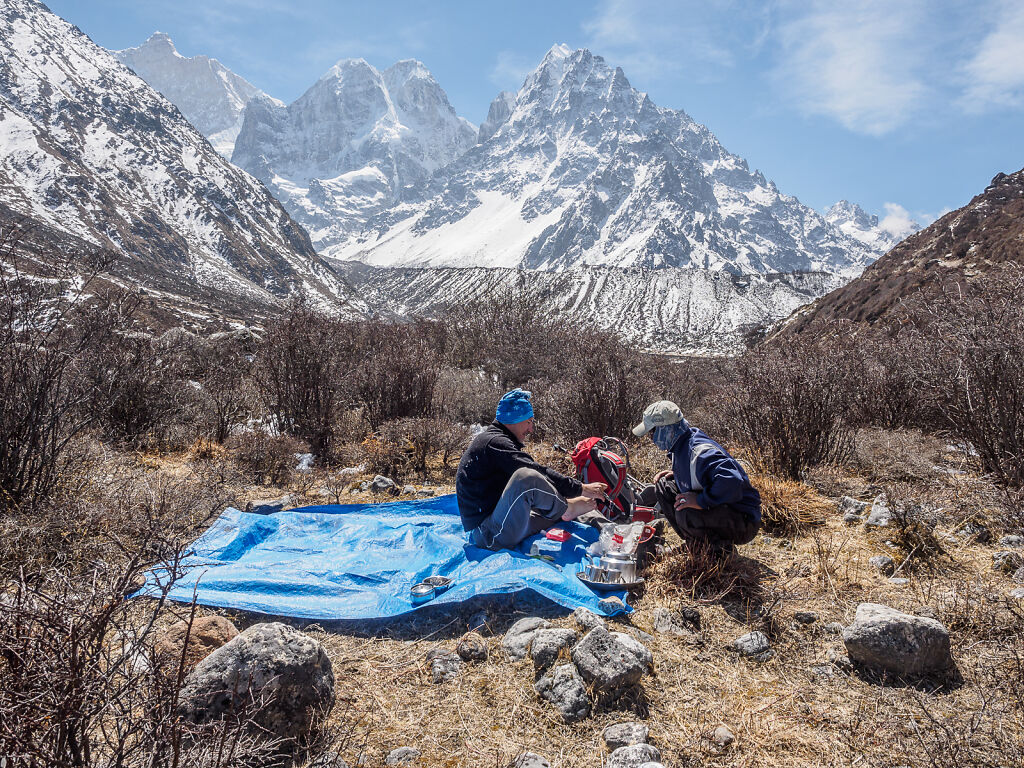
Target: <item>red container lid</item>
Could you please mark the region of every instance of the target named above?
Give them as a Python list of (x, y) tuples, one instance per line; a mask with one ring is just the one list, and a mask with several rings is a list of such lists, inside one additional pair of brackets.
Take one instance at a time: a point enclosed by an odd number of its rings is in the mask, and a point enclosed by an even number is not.
[(563, 543), (569, 539), (570, 535), (568, 531), (560, 528), (551, 528), (546, 531), (545, 535), (547, 539)]

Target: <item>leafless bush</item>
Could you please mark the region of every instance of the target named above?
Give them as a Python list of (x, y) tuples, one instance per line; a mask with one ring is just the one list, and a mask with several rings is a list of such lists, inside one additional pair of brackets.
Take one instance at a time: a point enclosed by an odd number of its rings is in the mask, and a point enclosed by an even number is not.
[(547, 392), (557, 436), (572, 441), (594, 435), (626, 436), (639, 420), (644, 408), (653, 400), (658, 386), (648, 370), (648, 357), (632, 349), (612, 334), (589, 331), (586, 336), (586, 344), (575, 343), (565, 352), (562, 376)]
[(390, 434), (376, 433), (368, 436), (361, 445), (368, 470), (373, 473), (382, 475), (392, 478), (403, 478), (408, 471), (411, 460), (411, 453), (399, 438)]
[(250, 476), (253, 482), (278, 486), (288, 485), (297, 462), (295, 454), (307, 452), (308, 446), (300, 440), (289, 435), (272, 435), (262, 430), (258, 429), (254, 431), (234, 435), (228, 439), (226, 445), (232, 453), (239, 468)]
[(771, 346), (748, 352), (737, 364), (737, 384), (730, 394), (732, 433), (738, 441), (755, 449), (770, 469), (792, 479), (799, 479), (807, 468), (844, 460), (852, 450), (853, 402), (857, 363), (848, 350), (831, 338), (817, 339), (799, 337), (787, 340), (784, 347)]
[(984, 285), (950, 289), (926, 308), (928, 329), (917, 365), (926, 382), (927, 390), (945, 420), (958, 437), (969, 442), (978, 452), (984, 469), (1008, 487), (1024, 488), (1024, 279), (1019, 274), (995, 273)]
[(439, 459), (443, 468), (449, 472), (452, 468), (450, 464), (453, 457), (458, 456), (468, 443), (469, 433), (465, 427), (453, 424), (444, 419), (435, 417), (425, 417), (399, 420), (385, 424), (379, 432), (381, 438), (399, 447), (412, 471), (425, 475), (428, 470), (428, 460), (435, 456)]
[(279, 430), (307, 441), (312, 451), (319, 457), (329, 456), (333, 441), (336, 413), (344, 404), (355, 373), (366, 361), (364, 327), (358, 323), (342, 321), (319, 314), (300, 299), (295, 299), (280, 318), (269, 324), (264, 338), (258, 345), (253, 373), (257, 391), (265, 408), (275, 419)]
[(445, 366), (440, 372), (435, 391), (433, 411), (439, 416), (460, 424), (487, 423), (494, 419), (496, 406), (503, 392), (493, 378), (479, 369), (467, 370)]
[(232, 428), (252, 412), (252, 394), (248, 385), (252, 366), (250, 359), (257, 340), (248, 333), (219, 334), (198, 342), (189, 349), (188, 367), (196, 420), (203, 433), (217, 443), (223, 443), (231, 433)]
[(88, 253), (79, 259), (69, 254), (43, 262), (33, 257), (28, 246), (28, 231), (21, 227), (0, 226), (0, 391), (4, 392), (0, 407), (0, 508), (32, 501), (53, 492), (69, 469), (69, 447), (95, 420), (95, 413), (85, 406), (89, 394), (83, 378), (82, 355), (105, 342), (128, 325), (137, 302), (130, 296), (101, 289), (100, 273), (110, 264), (109, 256)]
[(891, 514), (890, 526), (886, 528), (885, 537), (901, 551), (903, 559), (896, 567), (901, 570), (911, 570), (931, 564), (936, 558), (947, 555), (935, 532), (944, 510), (930, 498), (931, 494), (924, 494), (919, 490), (906, 484), (892, 483), (885, 486), (884, 495)]

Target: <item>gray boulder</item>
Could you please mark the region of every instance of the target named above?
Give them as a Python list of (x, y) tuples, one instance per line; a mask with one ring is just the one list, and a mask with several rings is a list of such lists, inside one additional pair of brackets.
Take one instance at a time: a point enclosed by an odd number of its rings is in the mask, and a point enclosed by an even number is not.
[(220, 720), (225, 714), (241, 712), (251, 718), (255, 727), (270, 737), (282, 740), (282, 749), (295, 749), (318, 727), (334, 703), (334, 676), (331, 663), (323, 646), (316, 640), (284, 624), (276, 622), (254, 625), (214, 651), (200, 662), (184, 682), (180, 696), (179, 713), (189, 722), (199, 724)]
[(1000, 538), (999, 541), (1000, 546), (1015, 548), (1024, 548), (1024, 536), (1016, 535), (1007, 535)]
[(397, 495), (400, 491), (397, 485), (393, 480), (381, 475), (376, 475), (369, 485), (369, 489), (377, 493), (381, 493), (386, 492)]
[(865, 527), (870, 528), (886, 527), (890, 524), (891, 518), (891, 512), (886, 498), (884, 494), (879, 494), (874, 500), (867, 518), (864, 522)]
[(530, 648), (530, 654), (536, 670), (544, 670), (552, 666), (558, 659), (563, 649), (568, 649), (579, 640), (577, 634), (573, 629), (551, 628), (538, 629), (534, 634)]
[(578, 722), (590, 715), (590, 703), (585, 683), (574, 665), (569, 663), (556, 666), (541, 677), (535, 684), (535, 689), (542, 699), (553, 705), (559, 712), (566, 723)]
[(843, 630), (843, 640), (851, 660), (875, 671), (886, 671), (902, 677), (913, 677), (947, 669), (953, 665), (948, 630), (939, 622), (930, 618), (906, 614), (884, 605), (863, 603), (858, 606), (854, 622)]
[(614, 750), (609, 757), (606, 768), (637, 768), (648, 763), (660, 763), (661, 757), (659, 750), (653, 746), (647, 743), (620, 747)]
[(572, 659), (585, 681), (592, 686), (597, 696), (613, 698), (639, 683), (644, 671), (644, 666), (637, 658), (633, 650), (622, 643), (606, 629), (598, 627), (586, 634), (573, 648), (571, 652)]
[(870, 505), (866, 502), (861, 501), (848, 496), (843, 496), (838, 503), (838, 511), (845, 515), (854, 514), (860, 519), (868, 509)]
[(1011, 577), (1014, 582), (1019, 583), (1024, 583), (1024, 566), (1016, 570)]
[(550, 763), (543, 757), (535, 753), (529, 752), (524, 752), (515, 758), (506, 768), (551, 768)]
[(529, 617), (517, 621), (506, 633), (502, 641), (502, 646), (512, 659), (517, 660), (525, 658), (528, 654), (530, 645), (537, 631), (551, 626), (550, 622), (544, 619), (536, 617)]
[(863, 516), (852, 512), (848, 512), (843, 515), (843, 522), (848, 525), (855, 525), (863, 522)]
[(596, 614), (584, 607), (578, 607), (572, 612), (572, 617), (577, 625), (586, 632), (598, 626), (605, 627), (606, 625), (604, 620)]
[(895, 570), (895, 563), (893, 558), (886, 555), (877, 555), (869, 558), (869, 565), (882, 574), (886, 576), (891, 576)]
[(720, 748), (726, 748), (735, 742), (736, 738), (733, 732), (727, 726), (719, 725), (712, 734), (712, 741)]
[(601, 735), (608, 749), (612, 751), (622, 747), (648, 743), (649, 731), (647, 726), (638, 722), (627, 722), (608, 726), (603, 730)]
[(390, 766), (415, 766), (418, 762), (421, 754), (419, 750), (406, 746), (393, 749), (385, 758), (385, 765)]
[(653, 653), (641, 641), (634, 637), (621, 632), (613, 632), (612, 636), (631, 652), (641, 664), (644, 669), (650, 669), (653, 665)]

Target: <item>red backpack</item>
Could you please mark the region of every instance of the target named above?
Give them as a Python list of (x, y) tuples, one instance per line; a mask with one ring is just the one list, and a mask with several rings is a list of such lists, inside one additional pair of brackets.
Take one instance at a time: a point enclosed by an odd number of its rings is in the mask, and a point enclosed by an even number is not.
[[(614, 521), (628, 520), (632, 517), (636, 508), (635, 481), (628, 474), (628, 450), (620, 439), (609, 437), (591, 437), (577, 443), (571, 456), (578, 477), (583, 483), (600, 482), (609, 486), (605, 501), (598, 501), (598, 510), (606, 517)], [(612, 446), (618, 451), (613, 453)]]

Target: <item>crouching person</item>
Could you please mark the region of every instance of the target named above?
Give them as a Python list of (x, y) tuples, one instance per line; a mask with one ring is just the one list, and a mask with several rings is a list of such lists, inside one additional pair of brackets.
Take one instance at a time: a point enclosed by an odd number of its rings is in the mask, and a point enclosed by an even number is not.
[(495, 421), (473, 439), (461, 458), (456, 475), (456, 495), (462, 523), (477, 546), (494, 550), (515, 547), (527, 537), (565, 521), (570, 521), (596, 507), (595, 499), (601, 498), (607, 487), (601, 483), (582, 484), (577, 480), (537, 463), (523, 448), (525, 439), (533, 432), (534, 418), (530, 392), (516, 389), (505, 394), (498, 403)]
[(681, 538), (688, 543), (703, 542), (723, 553), (733, 552), (735, 546), (752, 541), (761, 525), (761, 499), (743, 468), (725, 449), (700, 430), (689, 425), (677, 405), (668, 400), (652, 403), (644, 412), (643, 421), (632, 430), (637, 437), (648, 433), (657, 447), (671, 455), (671, 469), (659, 473), (654, 480), (659, 507)]

